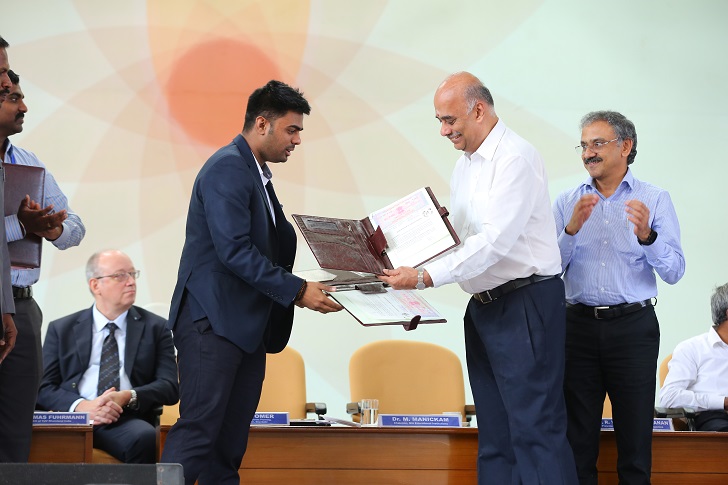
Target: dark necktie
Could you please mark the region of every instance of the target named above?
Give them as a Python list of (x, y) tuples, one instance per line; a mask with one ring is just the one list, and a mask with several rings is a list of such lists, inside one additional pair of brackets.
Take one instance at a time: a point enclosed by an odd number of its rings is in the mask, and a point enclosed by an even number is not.
[(115, 330), (118, 328), (115, 323), (110, 322), (105, 326), (109, 329), (109, 334), (103, 341), (100, 364), (98, 386), (97, 391), (100, 397), (107, 389), (114, 387), (118, 392), (120, 385), (120, 366), (118, 346), (115, 337)]

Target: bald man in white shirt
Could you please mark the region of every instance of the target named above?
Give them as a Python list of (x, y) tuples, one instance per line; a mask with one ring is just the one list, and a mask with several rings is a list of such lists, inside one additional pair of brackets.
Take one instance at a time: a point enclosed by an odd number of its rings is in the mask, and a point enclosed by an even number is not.
[(448, 138), (457, 150), (464, 152), (457, 162), (451, 180), (451, 213), (453, 225), (462, 242), (460, 246), (443, 257), (418, 269), (403, 267), (386, 271), (382, 279), (396, 289), (423, 289), (457, 282), (471, 296), (464, 319), (468, 372), (475, 402), (479, 430), (478, 483), (570, 484), (578, 482), (572, 452), (566, 438), (566, 415), (563, 391), (565, 356), (565, 286), (560, 278), (561, 264), (543, 159), (532, 145), (512, 131), (496, 115), (492, 95), (478, 78), (469, 73), (461, 72), (449, 76), (437, 89), (434, 99), (435, 115), (440, 124), (440, 135)]

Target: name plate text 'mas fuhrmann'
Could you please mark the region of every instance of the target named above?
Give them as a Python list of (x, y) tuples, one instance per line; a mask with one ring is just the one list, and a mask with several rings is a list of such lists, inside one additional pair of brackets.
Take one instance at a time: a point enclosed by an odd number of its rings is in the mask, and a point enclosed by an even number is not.
[(88, 412), (49, 412), (35, 411), (33, 418), (33, 425), (86, 425), (90, 424)]
[(460, 427), (462, 424), (462, 416), (457, 412), (456, 414), (418, 414), (414, 415), (404, 414), (379, 414), (379, 426), (386, 427)]

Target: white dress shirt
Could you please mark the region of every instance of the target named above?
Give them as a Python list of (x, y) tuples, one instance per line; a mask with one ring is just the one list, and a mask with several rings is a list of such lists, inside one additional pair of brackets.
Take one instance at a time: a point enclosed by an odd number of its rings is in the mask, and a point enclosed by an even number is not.
[[(98, 385), (101, 355), (104, 340), (109, 334), (109, 329), (104, 327), (111, 321), (98, 311), (95, 304), (92, 310), (94, 322), (92, 330), (92, 348), (88, 367), (79, 382), (78, 389), (81, 398), (73, 403), (68, 411), (74, 411), (77, 405), (83, 400), (92, 400), (98, 397), (98, 393), (97, 389)], [(127, 390), (132, 388), (129, 378), (125, 371), (125, 347), (128, 310), (116, 318), (113, 322), (118, 328), (115, 333), (119, 353), (120, 373), (120, 390)]]
[(534, 275), (558, 275), (561, 271), (561, 258), (554, 229), (555, 225), (548, 190), (547, 176), (542, 158), (533, 146), (510, 129), (500, 119), (482, 144), (471, 156), (464, 154), (457, 161), (451, 180), (450, 214), (454, 229), (462, 241), (459, 247), (439, 259), (424, 266), (432, 278), (435, 287), (454, 282), (458, 282), (463, 290), (472, 294), (491, 289), (511, 280)]
[(724, 399), (728, 394), (728, 344), (722, 341), (715, 329), (711, 328), (708, 332), (691, 338), (678, 344), (668, 365), (669, 370), (660, 393), (660, 405), (664, 407), (685, 407), (699, 411), (724, 409)]

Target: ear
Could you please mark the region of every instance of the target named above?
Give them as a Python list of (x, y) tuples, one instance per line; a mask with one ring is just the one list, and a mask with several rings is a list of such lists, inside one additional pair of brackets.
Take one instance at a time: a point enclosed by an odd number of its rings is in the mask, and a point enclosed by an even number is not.
[(267, 119), (262, 116), (258, 116), (257, 118), (256, 116), (254, 127), (256, 131), (259, 135), (263, 135), (266, 133), (269, 123)]
[(89, 287), (90, 292), (94, 295), (97, 295), (99, 292), (99, 287), (100, 283), (98, 279), (94, 278), (88, 281)]
[(631, 151), (633, 146), (633, 140), (629, 139), (625, 139), (627, 140), (623, 140), (622, 145), (621, 153), (622, 157), (627, 158)]
[(488, 108), (485, 103), (481, 101), (477, 101), (475, 107), (474, 107), (476, 118), (477, 121), (481, 121), (485, 116), (487, 112), (487, 108)]

